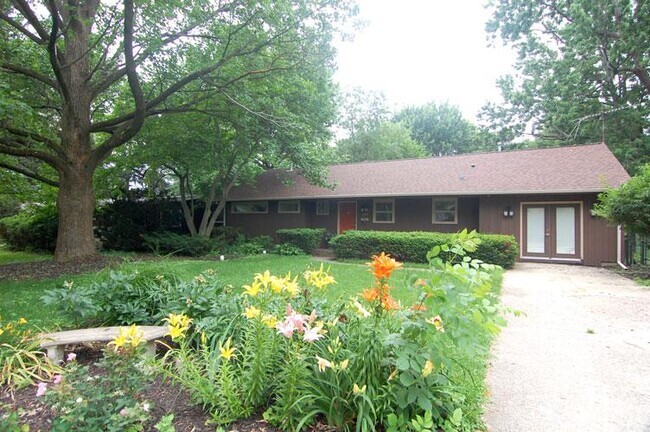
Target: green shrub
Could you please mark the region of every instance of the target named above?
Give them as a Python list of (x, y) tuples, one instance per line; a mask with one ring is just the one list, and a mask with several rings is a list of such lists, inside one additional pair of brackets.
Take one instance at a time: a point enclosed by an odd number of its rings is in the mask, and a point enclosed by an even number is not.
[(290, 243), (300, 248), (306, 253), (310, 253), (321, 245), (324, 240), (326, 231), (324, 228), (296, 228), (294, 229), (281, 229), (276, 232), (278, 238), (281, 243)]
[(16, 215), (0, 219), (0, 237), (4, 238), (6, 242), (12, 250), (54, 251), (56, 245), (56, 241), (58, 225), (58, 212), (54, 206), (49, 206), (41, 207), (33, 206)]
[[(366, 259), (370, 256), (378, 254), (383, 251), (390, 254), (400, 261), (426, 263), (426, 253), (435, 246), (450, 242), (453, 234), (430, 232), (396, 232), (374, 231), (348, 231), (331, 239), (330, 244), (337, 258), (348, 259)], [(482, 242), (475, 253), (473, 253), (473, 257), (482, 261), (508, 268), (512, 267), (518, 254), (518, 247), (514, 237), (506, 235), (478, 234)], [(448, 259), (447, 255), (443, 254), (443, 258)]]
[(235, 256), (244, 256), (261, 254), (272, 249), (273, 247), (273, 241), (271, 237), (267, 236), (260, 236), (247, 239), (244, 235), (240, 235), (235, 243), (224, 247), (227, 254)]
[(282, 243), (275, 246), (273, 252), (279, 255), (288, 256), (294, 256), (303, 255), (306, 253), (302, 249), (290, 243)]
[(124, 273), (119, 271), (111, 271), (105, 279), (82, 286), (75, 286), (70, 282), (65, 282), (62, 288), (48, 290), (42, 298), (45, 304), (58, 307), (68, 319), (78, 326), (125, 325), (134, 324), (147, 325), (158, 324), (169, 313), (186, 312), (196, 320), (222, 313), (222, 307), (227, 304), (228, 288), (214, 276), (214, 272), (209, 270), (189, 281), (181, 281), (173, 276), (158, 274), (154, 271)]
[(195, 237), (168, 232), (162, 232), (143, 235), (144, 241), (156, 254), (167, 255), (202, 256), (207, 254), (212, 251), (215, 246), (214, 240), (203, 236), (193, 236)]

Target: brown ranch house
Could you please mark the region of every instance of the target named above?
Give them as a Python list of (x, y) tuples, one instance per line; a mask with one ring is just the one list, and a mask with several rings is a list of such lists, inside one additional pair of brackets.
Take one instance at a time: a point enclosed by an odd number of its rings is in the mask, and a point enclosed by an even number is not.
[(520, 260), (572, 263), (594, 266), (621, 261), (621, 231), (590, 213), (599, 193), (610, 187), (618, 187), (630, 177), (604, 143), (580, 146), (457, 155), (431, 158), (344, 164), (329, 167), (329, 181), (335, 188), (329, 189), (311, 185), (296, 172), (272, 170), (261, 175), (253, 185), (243, 185), (232, 189), (226, 209), (225, 222), (252, 235), (274, 235), (279, 228), (320, 227), (334, 234), (353, 229), (362, 230), (421, 231), (455, 232), (465, 228), (483, 233), (513, 234), (520, 245)]

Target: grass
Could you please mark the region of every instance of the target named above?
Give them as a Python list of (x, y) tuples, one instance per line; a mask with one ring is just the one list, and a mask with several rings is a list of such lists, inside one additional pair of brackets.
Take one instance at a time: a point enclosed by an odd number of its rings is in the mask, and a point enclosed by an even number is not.
[[(289, 272), (293, 275), (300, 275), (308, 268), (319, 268), (322, 262), (307, 256), (295, 256), (259, 255), (234, 260), (220, 261), (188, 260), (164, 260), (137, 262), (127, 262), (119, 267), (124, 271), (144, 270), (168, 274), (173, 274), (182, 279), (189, 279), (208, 269), (212, 269), (216, 271), (221, 280), (236, 287), (240, 287), (251, 282), (254, 274), (268, 270), (273, 274), (284, 275)], [(56, 279), (42, 280), (0, 281), (0, 316), (4, 319), (17, 319), (24, 316), (32, 325), (47, 329), (70, 326), (55, 308), (44, 306), (40, 299), (46, 290), (61, 287), (64, 281), (72, 281), (76, 287), (104, 278), (107, 270), (98, 273), (68, 276), (62, 276)], [(338, 283), (326, 292), (327, 300), (346, 299), (371, 286), (373, 280), (365, 265), (333, 262), (324, 264), (325, 268), (329, 267)], [(391, 278), (395, 297), (405, 303), (410, 304), (416, 300), (416, 293), (409, 288), (409, 282), (421, 277), (426, 277), (426, 270), (407, 270), (396, 271)]]
[(14, 252), (9, 250), (6, 244), (0, 242), (0, 265), (12, 263), (26, 262), (46, 260), (47, 259), (51, 259), (53, 255), (41, 253), (21, 252)]

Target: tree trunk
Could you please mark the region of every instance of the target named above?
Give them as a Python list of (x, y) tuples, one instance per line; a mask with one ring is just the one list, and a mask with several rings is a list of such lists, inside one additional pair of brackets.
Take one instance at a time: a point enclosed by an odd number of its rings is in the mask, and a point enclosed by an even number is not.
[(58, 195), (57, 204), (59, 219), (55, 256), (55, 260), (61, 262), (90, 257), (96, 255), (96, 248), (93, 229), (93, 216), (95, 203), (92, 180), (94, 170), (79, 166), (77, 169), (69, 169), (64, 172), (60, 173), (60, 185)]

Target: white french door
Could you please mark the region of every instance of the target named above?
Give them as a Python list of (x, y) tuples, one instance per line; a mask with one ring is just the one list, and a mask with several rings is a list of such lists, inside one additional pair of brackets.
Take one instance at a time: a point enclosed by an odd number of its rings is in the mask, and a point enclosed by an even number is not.
[(576, 259), (580, 257), (580, 204), (566, 203), (554, 203), (550, 204), (542, 203), (531, 203), (522, 205), (523, 220), (522, 233), (522, 258)]

